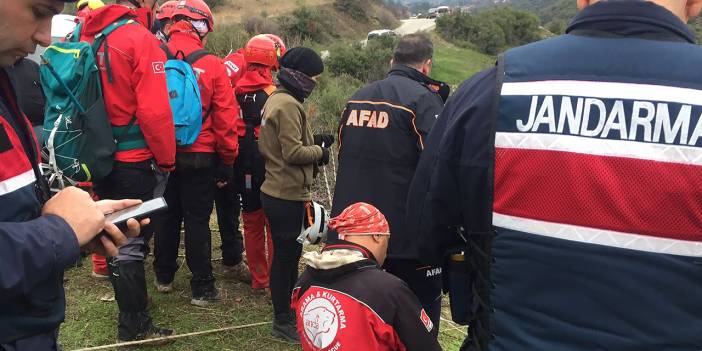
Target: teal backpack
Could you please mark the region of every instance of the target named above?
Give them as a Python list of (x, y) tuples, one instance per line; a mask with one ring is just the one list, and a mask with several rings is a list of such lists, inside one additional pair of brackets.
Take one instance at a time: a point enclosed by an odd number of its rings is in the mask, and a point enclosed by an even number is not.
[[(130, 19), (123, 19), (109, 26), (96, 36), (92, 44), (80, 40), (81, 24), (77, 26), (72, 36), (65, 42), (55, 43), (47, 48), (43, 55), (40, 70), (41, 83), (46, 95), (46, 107), (42, 138), (44, 141), (42, 153), (44, 159), (43, 170), (53, 191), (82, 182), (95, 182), (105, 177), (113, 170), (114, 154), (117, 149), (133, 149), (146, 146), (138, 126), (132, 127), (137, 118), (133, 117), (128, 126), (113, 129), (107, 115), (103, 98), (100, 74), (96, 61), (96, 54), (102, 44), (104, 48), (104, 60), (109, 82), (113, 82), (107, 49), (107, 36), (119, 27), (136, 22)], [(130, 134), (130, 129), (137, 130)]]

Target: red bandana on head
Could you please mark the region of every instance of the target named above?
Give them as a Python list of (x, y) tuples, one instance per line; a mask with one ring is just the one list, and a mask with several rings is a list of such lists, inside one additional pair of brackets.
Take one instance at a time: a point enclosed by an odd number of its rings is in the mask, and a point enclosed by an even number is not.
[(370, 204), (359, 202), (348, 207), (338, 216), (329, 220), (329, 228), (338, 232), (339, 236), (352, 235), (390, 235), (389, 226), (385, 217), (377, 208)]

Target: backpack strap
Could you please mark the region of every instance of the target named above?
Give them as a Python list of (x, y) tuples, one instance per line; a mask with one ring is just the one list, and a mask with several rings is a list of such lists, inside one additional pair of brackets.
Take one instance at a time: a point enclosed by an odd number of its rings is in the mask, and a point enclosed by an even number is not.
[(117, 145), (117, 151), (124, 151), (138, 149), (148, 147), (145, 141), (141, 130), (139, 126), (135, 124), (137, 118), (135, 114), (131, 119), (129, 123), (125, 126), (113, 126), (113, 136)]
[(69, 35), (67, 39), (71, 42), (79, 42), (80, 40), (83, 23), (81, 22), (79, 22), (74, 29), (74, 31)]
[(113, 83), (113, 78), (111, 69), (110, 65), (108, 47), (107, 37), (113, 32), (124, 25), (128, 24), (137, 23), (136, 21), (130, 18), (126, 18), (113, 23), (104, 29), (99, 33), (95, 37), (92, 46), (93, 52), (97, 54), (101, 45), (103, 48), (103, 53), (104, 61), (109, 83)]
[(185, 57), (184, 61), (185, 61), (192, 66), (193, 65), (199, 60), (204, 57), (210, 55), (208, 51), (204, 49), (200, 49), (193, 52)]
[(173, 54), (170, 50), (166, 44), (167, 43), (162, 43), (160, 46), (160, 47), (164, 53), (165, 53), (168, 60), (176, 59), (175, 58)]

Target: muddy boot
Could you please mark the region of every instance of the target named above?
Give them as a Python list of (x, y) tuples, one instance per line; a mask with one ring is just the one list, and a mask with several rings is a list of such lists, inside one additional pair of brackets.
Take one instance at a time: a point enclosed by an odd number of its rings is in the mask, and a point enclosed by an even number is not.
[[(151, 318), (147, 310), (148, 304), (148, 300), (143, 262), (137, 261), (126, 261), (115, 263), (111, 261), (109, 265), (110, 273), (110, 280), (115, 291), (115, 298), (119, 307), (118, 328), (118, 332), (117, 336), (118, 342), (124, 342), (156, 338), (173, 335), (173, 330), (154, 326)], [(172, 341), (156, 341), (151, 345), (162, 345)]]

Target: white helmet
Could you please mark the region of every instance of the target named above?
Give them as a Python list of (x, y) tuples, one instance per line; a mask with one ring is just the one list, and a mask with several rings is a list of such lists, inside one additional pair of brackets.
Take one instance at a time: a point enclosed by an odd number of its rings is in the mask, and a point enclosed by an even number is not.
[(315, 245), (325, 241), (327, 235), (328, 229), (327, 225), (329, 220), (329, 215), (323, 206), (315, 202), (307, 202), (303, 211), (303, 222), (300, 235), (297, 239), (298, 242), (302, 244), (310, 244)]

